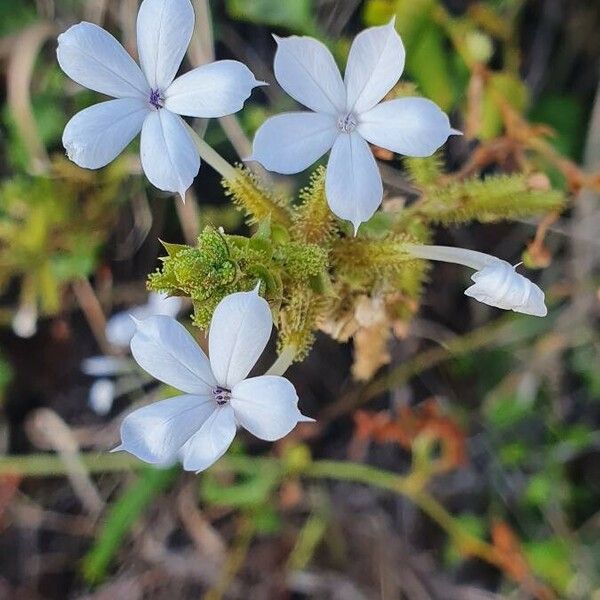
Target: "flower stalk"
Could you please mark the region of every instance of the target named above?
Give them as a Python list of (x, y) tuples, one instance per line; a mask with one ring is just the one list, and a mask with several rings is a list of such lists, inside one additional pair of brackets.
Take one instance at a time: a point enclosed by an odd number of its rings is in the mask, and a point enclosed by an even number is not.
[(229, 181), (233, 181), (238, 175), (236, 169), (230, 164), (203, 139), (191, 126), (187, 125), (187, 128), (193, 140), (199, 155), (202, 160), (208, 164), (221, 175), (224, 180)]
[(297, 353), (297, 347), (290, 345), (284, 347), (276, 360), (267, 372), (266, 375), (279, 376), (283, 376), (295, 360)]
[(500, 260), (489, 255), (476, 251), (446, 246), (442, 246), (411, 244), (405, 244), (405, 249), (416, 257), (422, 259), (463, 265), (476, 270), (480, 270)]

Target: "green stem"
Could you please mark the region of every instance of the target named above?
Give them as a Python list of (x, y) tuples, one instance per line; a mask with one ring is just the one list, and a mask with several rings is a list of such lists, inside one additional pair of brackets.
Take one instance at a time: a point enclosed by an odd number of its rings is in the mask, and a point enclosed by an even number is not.
[[(57, 454), (31, 454), (29, 455), (21, 455), (0, 457), (0, 475), (41, 476), (42, 477), (67, 475), (68, 467)], [(83, 453), (78, 456), (89, 473), (117, 472), (140, 468), (144, 466), (139, 460), (132, 456), (123, 453), (113, 454), (103, 453)]]
[(275, 376), (282, 376), (288, 369), (291, 366), (295, 359), (297, 351), (296, 346), (285, 346), (275, 362), (265, 374)]
[(219, 173), (225, 180), (230, 181), (235, 179), (237, 175), (235, 168), (231, 165), (218, 153), (188, 125), (188, 130), (195, 144), (201, 159), (203, 160)]
[[(328, 460), (321, 460), (306, 463), (294, 473), (303, 477), (317, 479), (326, 479), (364, 484), (407, 497), (446, 532), (464, 555), (479, 558), (501, 569), (523, 586), (532, 587), (536, 582), (524, 580), (507, 569), (501, 553), (492, 545), (464, 530), (459, 521), (446, 510), (425, 488), (425, 479), (418, 470), (404, 476), (365, 464)], [(67, 467), (59, 456), (48, 454), (10, 456), (0, 458), (0, 476), (10, 474), (25, 476), (54, 476), (67, 474)], [(279, 469), (283, 476), (287, 473), (285, 462), (279, 459), (266, 457), (260, 458), (245, 456), (227, 456), (219, 461), (210, 470), (214, 472), (234, 472), (248, 474), (267, 469)], [(126, 454), (85, 453), (80, 456), (83, 463), (90, 473), (126, 471), (146, 466), (142, 462)], [(551, 590), (544, 588), (547, 598), (555, 598)]]

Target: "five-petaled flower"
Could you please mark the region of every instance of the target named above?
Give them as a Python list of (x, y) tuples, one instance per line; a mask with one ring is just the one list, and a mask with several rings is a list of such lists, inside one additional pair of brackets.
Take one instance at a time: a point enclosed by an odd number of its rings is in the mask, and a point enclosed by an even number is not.
[(465, 294), (483, 303), (497, 308), (506, 309), (530, 315), (542, 317), (547, 315), (544, 292), (534, 283), (522, 275), (516, 272), (516, 267), (505, 261), (484, 253), (465, 249), (441, 246), (415, 245), (408, 245), (407, 249), (416, 257), (431, 260), (460, 264), (477, 270), (471, 277), (474, 284), (465, 290)]
[(71, 79), (88, 88), (117, 99), (97, 104), (76, 114), (65, 127), (63, 142), (70, 159), (83, 168), (99, 169), (116, 158), (141, 130), (141, 158), (143, 169), (151, 183), (163, 191), (178, 192), (183, 197), (199, 171), (200, 159), (193, 140), (181, 116), (212, 118), (232, 114), (240, 110), (254, 87), (261, 85), (245, 65), (234, 60), (222, 60), (201, 66), (175, 79), (193, 33), (195, 17), (190, 0), (144, 0), (140, 7), (137, 23), (137, 40), (141, 69), (112, 35), (96, 25), (84, 22), (74, 26), (59, 36), (57, 55), (61, 68)]
[(256, 160), (269, 170), (284, 174), (297, 173), (307, 168), (331, 149), (326, 178), (326, 194), (330, 208), (338, 217), (351, 221), (355, 228), (370, 218), (381, 204), (383, 196), (382, 180), (375, 160), (367, 142), (407, 156), (422, 157), (431, 155), (453, 134), (460, 133), (451, 128), (448, 117), (436, 104), (424, 98), (408, 97), (380, 102), (398, 81), (403, 71), (405, 59), (404, 47), (392, 21), (386, 26), (369, 28), (358, 35), (351, 48), (343, 81), (332, 55), (322, 43), (310, 37), (275, 38), (278, 45), (274, 63), (275, 76), (284, 90), (297, 101), (314, 112), (297, 112), (285, 113), (268, 119), (256, 133), (251, 160)]
[(122, 444), (115, 450), (124, 450), (149, 463), (165, 465), (181, 460), (185, 470), (198, 471), (206, 469), (225, 453), (234, 438), (237, 426), (241, 426), (257, 437), (269, 441), (280, 439), (289, 433), (300, 421), (312, 421), (301, 414), (297, 406), (298, 398), (293, 385), (285, 378), (278, 376), (247, 377), (267, 344), (272, 330), (272, 315), (268, 304), (256, 291), (230, 294), (215, 309), (209, 332), (209, 359), (184, 327), (175, 320), (164, 316), (154, 316), (137, 323), (137, 331), (131, 342), (132, 354), (139, 365), (155, 378), (185, 392), (185, 395), (157, 402), (130, 413), (122, 423), (121, 432)]

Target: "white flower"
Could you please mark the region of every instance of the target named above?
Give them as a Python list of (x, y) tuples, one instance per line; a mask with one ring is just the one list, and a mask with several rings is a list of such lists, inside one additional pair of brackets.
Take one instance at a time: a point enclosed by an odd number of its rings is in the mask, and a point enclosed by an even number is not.
[(91, 409), (97, 414), (101, 416), (105, 416), (108, 415), (112, 408), (113, 402), (117, 392), (115, 382), (112, 380), (107, 378), (103, 378), (95, 381), (90, 388), (88, 398), (88, 403)]
[(201, 66), (175, 79), (193, 33), (195, 17), (190, 0), (144, 0), (140, 7), (137, 23), (137, 38), (141, 69), (112, 35), (96, 25), (84, 22), (72, 27), (58, 38), (57, 58), (62, 70), (73, 80), (90, 89), (117, 98), (90, 107), (75, 115), (66, 126), (63, 136), (63, 143), (70, 159), (83, 168), (100, 169), (116, 158), (141, 130), (141, 162), (148, 179), (159, 189), (185, 195), (200, 167), (199, 156), (185, 123), (178, 115), (209, 118), (225, 116), (239, 111), (255, 86), (260, 85), (246, 66), (234, 60), (223, 60)]
[(134, 307), (129, 310), (117, 313), (110, 318), (106, 324), (105, 333), (108, 342), (112, 345), (120, 348), (124, 348), (128, 347), (135, 333), (136, 329), (135, 322), (131, 317), (137, 320), (142, 320), (155, 315), (162, 315), (176, 317), (181, 309), (182, 303), (182, 299), (175, 297), (169, 297), (168, 294), (152, 292), (149, 296), (146, 304)]
[(13, 331), (18, 337), (26, 339), (33, 337), (37, 333), (38, 313), (37, 307), (35, 303), (23, 303), (17, 310), (12, 320), (12, 327)]
[(293, 385), (286, 378), (275, 376), (246, 378), (266, 346), (272, 329), (272, 317), (268, 303), (255, 292), (231, 294), (221, 301), (214, 313), (209, 332), (209, 359), (182, 325), (170, 317), (155, 316), (137, 323), (137, 331), (131, 343), (132, 354), (140, 366), (155, 378), (182, 391), (187, 394), (152, 404), (130, 413), (122, 423), (121, 432), (122, 444), (115, 450), (125, 450), (150, 464), (170, 465), (180, 458), (186, 471), (203, 471), (223, 455), (233, 440), (238, 424), (262, 440), (273, 441), (284, 437), (301, 421), (311, 420), (301, 414), (297, 406), (298, 398)]
[(508, 309), (525, 314), (542, 317), (547, 315), (544, 292), (535, 284), (525, 277), (516, 272), (516, 267), (505, 261), (486, 254), (466, 249), (438, 246), (409, 245), (407, 249), (416, 257), (432, 260), (461, 264), (472, 268), (478, 271), (471, 276), (474, 284), (465, 291), (466, 295), (488, 305), (503, 309)]
[(326, 178), (326, 194), (330, 208), (338, 217), (351, 221), (356, 228), (371, 217), (382, 202), (383, 192), (382, 180), (375, 160), (367, 142), (404, 155), (422, 157), (431, 155), (453, 134), (459, 133), (451, 128), (447, 116), (431, 101), (421, 98), (403, 98), (380, 102), (399, 80), (404, 68), (405, 50), (392, 20), (388, 25), (366, 29), (356, 37), (351, 48), (343, 81), (332, 55), (322, 43), (310, 37), (275, 38), (278, 46), (274, 62), (275, 75), (282, 88), (296, 100), (314, 112), (299, 112), (285, 113), (268, 119), (256, 133), (251, 160), (256, 160), (269, 170), (284, 174), (297, 173), (307, 168), (331, 149)]

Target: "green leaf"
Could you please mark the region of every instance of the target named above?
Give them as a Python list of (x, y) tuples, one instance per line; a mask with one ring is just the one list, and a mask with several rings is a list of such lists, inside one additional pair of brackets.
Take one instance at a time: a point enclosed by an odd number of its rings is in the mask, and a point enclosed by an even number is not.
[(528, 542), (524, 542), (523, 549), (525, 554), (535, 573), (544, 579), (562, 593), (566, 592), (568, 586), (574, 575), (570, 562), (571, 555), (571, 551), (567, 543), (560, 538), (556, 537), (544, 541)]
[(484, 140), (492, 139), (497, 136), (502, 132), (503, 124), (501, 113), (499, 106), (499, 101), (505, 101), (520, 113), (524, 112), (527, 106), (529, 100), (529, 96), (527, 88), (524, 83), (512, 74), (504, 72), (498, 72), (491, 76), (485, 91), (483, 102), (482, 121), (479, 137)]
[(227, 0), (226, 9), (230, 16), (235, 19), (275, 27), (282, 27), (306, 34), (316, 33), (315, 11), (312, 0)]
[(517, 467), (522, 465), (529, 453), (527, 448), (522, 442), (512, 442), (514, 443), (507, 444), (501, 448), (499, 454), (502, 464), (507, 467)]
[(556, 94), (548, 94), (540, 97), (536, 104), (530, 112), (529, 117), (532, 122), (547, 124), (555, 130), (556, 134), (551, 140), (555, 148), (562, 154), (576, 160), (578, 159), (585, 139), (585, 108), (583, 103), (573, 96)]
[(278, 468), (272, 469), (264, 467), (261, 470), (251, 475), (241, 476), (238, 482), (222, 484), (220, 477), (208, 471), (203, 475), (201, 482), (201, 498), (210, 504), (235, 508), (244, 508), (260, 506), (266, 503), (275, 487), (280, 483), (280, 472)]
[(424, 30), (412, 46), (407, 52), (406, 70), (409, 76), (414, 79), (423, 95), (437, 103), (445, 111), (449, 111), (454, 105), (454, 93), (452, 72), (445, 37), (441, 29), (435, 26), (431, 26)]
[(540, 473), (533, 476), (529, 481), (525, 490), (525, 500), (532, 505), (540, 508), (546, 506), (552, 498), (554, 489), (556, 485), (556, 480), (547, 473)]
[(126, 536), (155, 497), (172, 485), (179, 469), (161, 469), (145, 468), (135, 482), (127, 488), (117, 501), (109, 507), (104, 524), (92, 547), (84, 559), (83, 568), (83, 576), (88, 584), (96, 584), (101, 582), (105, 577), (111, 562), (121, 547)]
[(486, 409), (486, 416), (489, 423), (497, 428), (508, 428), (514, 426), (528, 417), (531, 416), (532, 410), (531, 404), (524, 402), (517, 396), (503, 396), (495, 399)]

